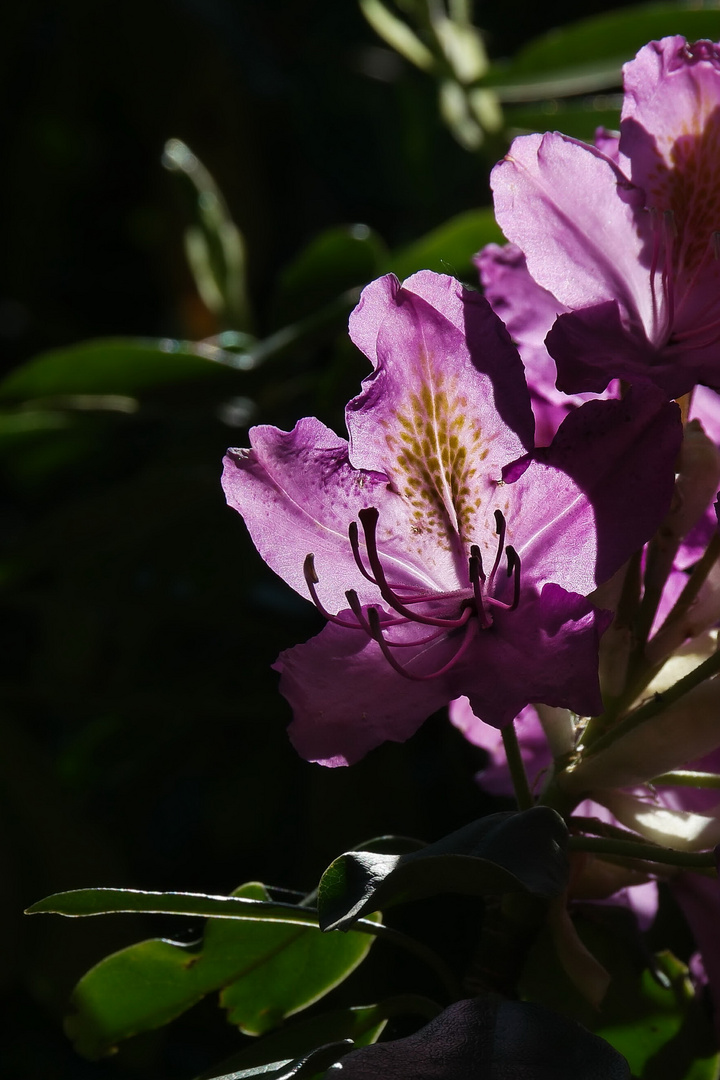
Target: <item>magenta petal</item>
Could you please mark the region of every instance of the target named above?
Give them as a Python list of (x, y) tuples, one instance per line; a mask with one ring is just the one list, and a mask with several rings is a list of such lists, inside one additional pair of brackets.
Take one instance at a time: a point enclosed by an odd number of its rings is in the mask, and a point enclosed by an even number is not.
[[(479, 786), (491, 795), (512, 796), (514, 791), (502, 738), (500, 731), (479, 719), (473, 712), (467, 697), (462, 696), (449, 704), (449, 720), (460, 730), (467, 740), (486, 751), (489, 759), (487, 765), (476, 777)], [(553, 762), (546, 737), (535, 708), (528, 704), (515, 718), (514, 723), (522, 758), (531, 787), (535, 789), (535, 783)]]
[(688, 390), (688, 373), (668, 356), (660, 360), (660, 355), (638, 327), (636, 332), (629, 332), (623, 323), (617, 300), (610, 300), (596, 305), (561, 315), (547, 335), (545, 343), (549, 353), (556, 361), (558, 373), (557, 387), (567, 393), (603, 392), (613, 376), (630, 382), (653, 383), (660, 386), (670, 395), (674, 393), (676, 385), (682, 394)]
[(359, 301), (349, 317), (348, 329), (350, 338), (375, 366), (377, 361), (376, 345), (379, 328), (386, 315), (388, 308), (392, 303), (400, 288), (400, 283), (395, 275), (389, 273), (367, 285), (363, 290)]
[[(634, 60), (626, 64), (623, 69), (625, 95), (622, 113), (620, 147), (621, 159), (633, 182), (653, 193), (668, 171), (678, 168), (682, 171), (684, 161), (678, 148), (694, 139), (696, 149), (706, 151), (699, 164), (712, 190), (716, 180), (717, 160), (713, 142), (698, 143), (710, 125), (717, 126), (720, 101), (720, 48), (711, 42), (700, 42), (690, 46), (682, 36), (677, 35), (651, 42), (641, 49)], [(708, 230), (719, 227), (717, 222), (707, 221)]]
[(557, 133), (519, 137), (513, 143), (506, 158), (493, 170), (492, 179), (497, 220), (506, 236), (523, 250), (531, 276), (563, 305), (574, 310), (617, 299), (622, 310), (639, 327), (652, 325), (653, 311), (648, 272), (642, 261), (645, 243), (636, 217), (644, 204), (642, 192), (632, 187), (615, 165), (598, 150)]
[(618, 166), (620, 166), (619, 145), (619, 136), (617, 132), (609, 130), (603, 127), (598, 127), (595, 132), (594, 143), (595, 147)]
[[(281, 674), (280, 689), (293, 708), (294, 719), (288, 733), (298, 752), (309, 760), (331, 765), (352, 764), (385, 740), (405, 742), (431, 713), (461, 694), (468, 695), (473, 712), (486, 723), (499, 728), (507, 724), (531, 701), (566, 707), (586, 716), (598, 712), (601, 705), (598, 677), (598, 639), (608, 625), (610, 614), (596, 611), (586, 599), (549, 584), (540, 595), (526, 594), (516, 612), (497, 610), (493, 628), (484, 632), (471, 623), (467, 629), (439, 635), (429, 644), (397, 648), (393, 654), (406, 670), (421, 678), (407, 678), (392, 668), (378, 646), (361, 630), (351, 630), (331, 623), (312, 640), (282, 653), (275, 666)], [(411, 643), (427, 636), (417, 625), (405, 623), (392, 630), (393, 641)], [(468, 649), (459, 657), (464, 633), (469, 635)], [(431, 676), (447, 666), (445, 674)]]
[[(494, 314), (485, 299), (449, 278), (424, 272), (408, 280), (393, 296), (372, 286), (365, 290), (352, 321), (353, 339), (358, 343), (373, 339), (374, 347), (366, 353), (376, 366), (373, 374), (364, 381), (362, 393), (348, 405), (347, 416), (352, 461), (355, 466), (385, 472), (402, 488), (407, 470), (398, 464), (398, 453), (389, 439), (409, 442), (412, 435), (427, 443), (426, 455), (453, 449), (448, 443), (452, 435), (458, 435), (460, 447), (479, 455), (486, 448), (490, 453), (482, 471), (499, 477), (498, 466), (532, 444), (533, 424), (522, 364), (502, 322)], [(468, 443), (476, 429), (481, 433), (482, 444)], [(413, 291), (418, 287), (429, 299)], [(373, 328), (367, 335), (365, 321)]]
[(659, 401), (655, 391), (642, 392), (634, 390), (618, 401), (590, 401), (568, 415), (550, 447), (536, 451), (528, 467), (511, 487), (517, 529), (513, 541), (534, 582), (553, 581), (570, 590), (586, 594), (606, 580), (655, 532), (668, 510), (674, 487), (674, 467), (682, 438), (682, 426), (677, 405)]
[[(448, 589), (466, 585), (469, 545), (478, 543), (492, 563), (496, 547), (494, 511), (499, 507), (498, 485), (505, 462), (525, 452), (532, 442), (533, 419), (521, 361), (503, 325), (483, 298), (449, 278), (425, 273), (416, 275), (393, 296), (373, 286), (363, 294), (362, 305), (353, 323), (355, 339), (361, 341), (367, 318), (375, 351), (368, 349), (376, 367), (359, 396), (349, 403), (346, 414), (352, 463), (359, 468), (384, 473), (408, 512), (412, 530), (406, 549), (437, 583)], [(380, 516), (381, 539), (396, 530), (395, 520)], [(432, 305), (412, 289), (418, 288), (433, 301)]]
[[(309, 760), (332, 766), (353, 764), (375, 747), (386, 741), (405, 742), (431, 714), (454, 696), (449, 677), (419, 681), (408, 679), (394, 671), (383, 656), (378, 645), (362, 632), (344, 629), (331, 623), (310, 641), (283, 652), (274, 666), (281, 673), (280, 690), (292, 706), (294, 718), (288, 730), (291, 741), (300, 755)], [(431, 649), (398, 649), (399, 659), (409, 667), (419, 655), (426, 671), (437, 670), (457, 652), (457, 643), (444, 637)], [(409, 625), (404, 628), (403, 637), (410, 642), (420, 636), (418, 626)]]
[(387, 477), (353, 469), (348, 462), (347, 443), (314, 418), (305, 418), (289, 433), (267, 426), (250, 429), (252, 449), (230, 450), (224, 461), (223, 485), (228, 503), (242, 514), (257, 550), (270, 567), (303, 596), (309, 596), (302, 569), (306, 555), (313, 552), (319, 580), (318, 592), (322, 601), (334, 612), (347, 605), (344, 591), (355, 587), (361, 599), (376, 600), (378, 590), (362, 577), (354, 561), (347, 531), (360, 509), (374, 504), (394, 522), (408, 517), (397, 496), (388, 490)]
[(555, 370), (544, 346), (545, 337), (559, 314), (567, 310), (552, 294), (539, 286), (529, 273), (524, 255), (515, 244), (499, 245), (490, 243), (473, 259), (479, 271), (484, 294), (496, 314), (501, 318), (517, 346), (524, 364), (529, 383), (540, 393), (549, 393), (555, 391)]
[[(514, 244), (502, 246), (492, 244), (485, 247), (475, 258), (485, 294), (493, 309), (502, 319), (517, 346), (524, 364), (536, 426), (536, 446), (549, 445), (565, 415), (588, 399), (588, 394), (569, 395), (556, 388), (556, 366), (544, 342), (558, 316), (568, 311), (551, 294), (537, 284), (528, 271), (524, 255)], [(608, 376), (604, 371), (593, 381), (603, 388)], [(618, 396), (614, 385), (608, 396)]]
[(464, 663), (456, 681), (456, 694), (463, 693), (468, 697), (473, 713), (486, 723), (500, 728), (511, 722), (526, 705), (535, 702), (571, 709), (581, 715), (596, 715), (602, 707), (598, 675), (598, 641), (612, 619), (611, 613), (597, 611), (585, 597), (571, 593), (554, 584), (546, 584), (539, 596), (531, 596), (516, 612), (498, 614), (494, 631), (480, 635), (474, 664)]

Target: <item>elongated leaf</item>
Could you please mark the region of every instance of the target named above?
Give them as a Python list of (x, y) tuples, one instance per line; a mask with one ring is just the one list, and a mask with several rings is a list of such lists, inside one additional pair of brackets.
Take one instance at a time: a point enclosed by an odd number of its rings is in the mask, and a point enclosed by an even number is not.
[(324, 1071), (340, 1059), (352, 1049), (352, 1043), (348, 1041), (318, 1047), (309, 1053), (298, 1058), (276, 1061), (266, 1064), (209, 1077), (209, 1080), (250, 1080), (261, 1076), (263, 1080), (297, 1080), (324, 1075)]
[(199, 293), (207, 308), (219, 317), (226, 326), (239, 330), (247, 329), (251, 321), (251, 317), (246, 285), (246, 255), (244, 238), (232, 219), (225, 201), (212, 176), (191, 150), (180, 139), (172, 138), (165, 144), (162, 163), (176, 179), (185, 197), (190, 221), (185, 232), (185, 247), (187, 259)]
[(463, 213), (449, 220), (411, 245), (392, 254), (389, 259), (387, 269), (395, 273), (401, 280), (419, 270), (428, 269), (476, 281), (477, 275), (472, 266), (472, 256), (487, 243), (504, 241), (491, 208), (487, 207)]
[(495, 65), (485, 80), (504, 102), (540, 100), (544, 98), (594, 92), (620, 85), (622, 64), (633, 58), (639, 48), (649, 40), (672, 34), (684, 34), (690, 41), (705, 37), (716, 41), (720, 35), (720, 13), (715, 9), (702, 9), (676, 3), (654, 3), (606, 13), (588, 18), (555, 30), (531, 42), (521, 50), (507, 66)]
[(177, 892), (160, 892), (126, 889), (103, 888), (82, 889), (53, 894), (31, 905), (27, 910), (27, 914), (51, 913), (72, 917), (79, 917), (118, 913), (141, 913), (170, 914), (287, 923), (316, 926), (317, 916), (313, 911), (290, 904), (263, 901), (245, 896), (222, 896)]
[(320, 924), (323, 929), (344, 929), (365, 912), (443, 892), (451, 892), (485, 896), (516, 892), (528, 892), (544, 898), (552, 897), (562, 891), (567, 881), (566, 826), (558, 814), (546, 807), (535, 807), (522, 813), (505, 813), (490, 815), (417, 852), (401, 855), (359, 851), (345, 853), (333, 862), (321, 879), (318, 901)]
[(426, 998), (411, 994), (386, 999), (376, 1005), (350, 1007), (295, 1021), (266, 1036), (224, 1061), (221, 1068), (207, 1071), (199, 1080), (211, 1080), (220, 1071), (227, 1073), (260, 1066), (267, 1062), (301, 1057), (317, 1046), (350, 1039), (356, 1047), (373, 1043), (382, 1032), (389, 1018), (402, 1015), (417, 1015), (431, 1020), (442, 1011), (440, 1006)]
[[(110, 1051), (121, 1039), (166, 1024), (211, 991), (222, 989), (221, 1004), (229, 1011), (228, 1019), (248, 1034), (259, 1034), (277, 1025), (287, 1016), (304, 1008), (334, 988), (364, 959), (374, 939), (366, 934), (322, 935), (316, 925), (209, 919), (201, 948), (183, 946), (164, 940), (144, 941), (105, 958), (81, 979), (74, 992), (66, 1028), (79, 1053), (95, 1059)], [(248, 883), (235, 892), (240, 898), (266, 902), (267, 891), (258, 883)]]
[(0, 400), (9, 401), (54, 397), (61, 395), (134, 395), (143, 391), (170, 384), (217, 378), (223, 371), (223, 365), (216, 362), (224, 355), (221, 349), (168, 339), (148, 340), (116, 338), (96, 340), (40, 354), (12, 372), (0, 382)]

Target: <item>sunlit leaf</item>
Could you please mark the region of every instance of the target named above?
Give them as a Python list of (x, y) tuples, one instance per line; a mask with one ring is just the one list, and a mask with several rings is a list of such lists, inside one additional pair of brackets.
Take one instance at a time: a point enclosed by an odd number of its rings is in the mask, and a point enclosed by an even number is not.
[[(221, 989), (221, 1003), (228, 1012), (228, 1019), (248, 1034), (259, 1034), (278, 1025), (284, 1018), (309, 1006), (349, 975), (366, 956), (374, 938), (366, 934), (325, 935), (314, 925), (210, 919), (200, 946), (185, 946), (164, 940), (150, 940), (128, 947), (102, 960), (81, 979), (73, 994), (66, 1029), (80, 1054), (93, 1059), (110, 1052), (121, 1039), (164, 1025), (212, 991)], [(268, 895), (260, 883), (250, 883), (235, 891), (238, 898), (265, 901)]]
[[(315, 926), (291, 928), (269, 923), (259, 926), (239, 925), (234, 922), (215, 920), (209, 922), (204, 941), (203, 956), (209, 959), (221, 958), (222, 964), (235, 955), (244, 961), (243, 977), (226, 985), (220, 996), (220, 1004), (227, 1010), (228, 1020), (246, 1033), (256, 1035), (276, 1027), (286, 1017), (305, 1008), (326, 994), (348, 976), (365, 958), (374, 940), (370, 935), (353, 933), (347, 935), (323, 934)], [(243, 895), (266, 901), (267, 894), (261, 885), (244, 886)]]
[(295, 1080), (315, 1078), (325, 1075), (325, 1070), (336, 1062), (352, 1049), (352, 1044), (348, 1042), (321, 1046), (298, 1058), (286, 1060), (278, 1060), (257, 1066), (221, 1074), (205, 1074), (209, 1080), (249, 1080), (260, 1077), (264, 1080)]
[(325, 929), (345, 928), (366, 912), (444, 892), (485, 896), (525, 891), (546, 898), (556, 895), (564, 888), (567, 880), (566, 827), (558, 814), (546, 807), (535, 807), (522, 813), (502, 813), (490, 815), (416, 852), (400, 855), (363, 851), (348, 852), (334, 860), (321, 879), (318, 898), (320, 924)]

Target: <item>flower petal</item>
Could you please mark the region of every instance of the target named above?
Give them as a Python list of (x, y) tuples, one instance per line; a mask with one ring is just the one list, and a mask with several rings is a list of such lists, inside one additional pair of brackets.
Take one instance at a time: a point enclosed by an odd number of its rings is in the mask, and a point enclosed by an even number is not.
[(318, 579), (318, 597), (333, 613), (347, 605), (345, 590), (355, 589), (363, 602), (378, 600), (378, 590), (362, 576), (354, 560), (347, 529), (363, 507), (378, 507), (385, 520), (393, 523), (398, 541), (388, 544), (390, 554), (399, 549), (394, 565), (394, 580), (430, 582), (428, 577), (400, 557), (403, 536), (411, 538), (409, 514), (401, 499), (389, 490), (386, 476), (352, 468), (347, 457), (347, 443), (314, 418), (305, 418), (289, 433), (267, 426), (250, 429), (252, 449), (231, 449), (224, 461), (223, 485), (229, 505), (241, 513), (261, 557), (302, 596), (310, 597), (303, 572), (305, 557), (313, 552)]
[(513, 541), (528, 579), (538, 584), (550, 581), (586, 595), (607, 579), (652, 535), (666, 514), (674, 489), (674, 464), (683, 437), (679, 411), (674, 403), (659, 403), (656, 394), (632, 392), (620, 401), (590, 401), (567, 416), (550, 447), (537, 450), (520, 478), (514, 481), (512, 468), (506, 472), (513, 509)]
[[(454, 696), (449, 676), (422, 681), (405, 678), (390, 666), (376, 643), (360, 630), (348, 630), (330, 623), (316, 636), (305, 643), (283, 652), (273, 668), (281, 673), (280, 690), (292, 706), (294, 718), (288, 730), (291, 741), (300, 755), (308, 760), (331, 766), (351, 765), (384, 741), (405, 742), (429, 716)], [(402, 663), (409, 667), (419, 658), (426, 671), (437, 670), (453, 657), (459, 646), (445, 635), (432, 648), (398, 649)], [(418, 638), (420, 627), (407, 625), (398, 628), (394, 639), (411, 641)]]
[(514, 141), (506, 158), (494, 168), (491, 180), (497, 220), (509, 240), (518, 245), (525, 254), (530, 275), (565, 307), (579, 309), (617, 299), (628, 325), (639, 331), (652, 326), (653, 310), (648, 268), (642, 261), (649, 224), (637, 217), (643, 206), (643, 193), (631, 185), (609, 158), (596, 149), (557, 133), (519, 137)]
[(487, 724), (502, 727), (511, 722), (526, 705), (535, 702), (569, 709), (582, 715), (594, 715), (602, 709), (598, 677), (598, 640), (612, 618), (609, 613), (597, 611), (584, 597), (568, 592), (555, 584), (546, 584), (539, 595), (527, 596), (516, 612), (497, 612), (492, 630), (479, 635), (477, 651), (459, 666), (455, 695), (465, 692), (475, 715)]
[[(503, 465), (531, 445), (533, 420), (520, 360), (503, 326), (483, 298), (448, 278), (420, 273), (388, 301), (388, 293), (373, 289), (363, 300), (353, 324), (356, 340), (363, 341), (363, 314), (378, 329), (370, 356), (378, 364), (347, 411), (351, 459), (356, 467), (383, 472), (411, 507), (415, 521), (415, 539), (412, 546), (435, 579), (449, 588), (466, 578), (467, 549), (474, 542), (494, 553), (496, 491)], [(432, 306), (411, 289), (421, 286), (438, 306)], [(378, 308), (385, 307), (385, 318), (380, 320)], [(456, 325), (462, 315), (463, 330)]]
[(595, 792), (595, 798), (604, 803), (621, 824), (653, 842), (679, 850), (691, 851), (709, 849), (720, 842), (720, 819), (716, 816), (705, 816), (689, 812), (672, 810), (627, 793), (618, 791)]
[[(500, 730), (480, 720), (473, 712), (467, 697), (463, 696), (451, 702), (449, 708), (449, 720), (458, 728), (469, 742), (485, 750), (489, 758), (488, 764), (475, 778), (482, 789), (492, 795), (513, 796), (513, 787)], [(542, 775), (549, 767), (552, 760), (545, 735), (534, 706), (527, 705), (514, 720), (522, 758), (531, 787), (534, 790)]]
[(601, 788), (635, 786), (673, 769), (686, 767), (688, 763), (720, 747), (720, 727), (717, 720), (720, 703), (720, 681), (713, 679), (699, 685), (645, 724), (641, 724), (596, 755), (585, 758), (575, 770), (564, 774), (562, 786), (569, 792), (578, 794)]

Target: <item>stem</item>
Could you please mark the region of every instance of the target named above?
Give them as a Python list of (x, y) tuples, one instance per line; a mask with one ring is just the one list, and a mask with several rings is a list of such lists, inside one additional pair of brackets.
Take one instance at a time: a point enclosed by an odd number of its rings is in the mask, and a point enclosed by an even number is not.
[(521, 754), (514, 722), (502, 729), (502, 737), (508, 765), (518, 806), (521, 811), (531, 808), (535, 801), (529, 785)]
[(714, 773), (683, 770), (677, 770), (659, 775), (648, 781), (649, 786), (688, 786), (696, 788), (720, 788), (720, 776)]
[(297, 347), (299, 343), (311, 340), (327, 331), (340, 330), (346, 321), (347, 315), (359, 298), (360, 289), (354, 288), (345, 292), (310, 316), (280, 329), (261, 340), (254, 342), (241, 352), (233, 352), (217, 348), (217, 355), (212, 358), (229, 367), (244, 371), (254, 370), (265, 362), (288, 352)]
[(693, 569), (678, 599), (655, 635), (650, 644), (659, 638), (683, 618), (696, 598), (709, 573), (720, 555), (720, 532), (716, 531), (709, 543), (703, 555)]
[[(662, 651), (666, 654), (652, 663), (647, 658), (645, 648), (635, 650), (630, 660), (625, 689), (619, 696), (608, 702), (604, 713), (588, 722), (583, 738), (583, 744), (588, 749), (596, 744), (612, 727), (615, 720), (636, 700), (659, 673), (680, 641), (671, 639), (670, 645)], [(661, 626), (646, 647), (650, 652), (667, 637), (672, 634), (673, 630), (686, 614), (697, 597), (711, 570), (720, 555), (720, 533), (716, 531), (701, 558), (692, 571), (679, 597)], [(619, 606), (617, 620), (621, 619)]]
[(580, 836), (570, 836), (568, 841), (569, 851), (583, 851), (601, 855), (609, 855), (659, 864), (666, 864), (691, 869), (701, 869), (716, 867), (716, 858), (713, 851), (699, 852), (689, 852), (670, 849), (649, 843), (635, 842), (609, 838), (600, 838)]
[(587, 757), (594, 756), (638, 726), (653, 718), (704, 681), (720, 672), (720, 651), (718, 651), (663, 693), (657, 693), (647, 703), (628, 715), (618, 724), (595, 741), (589, 750)]

